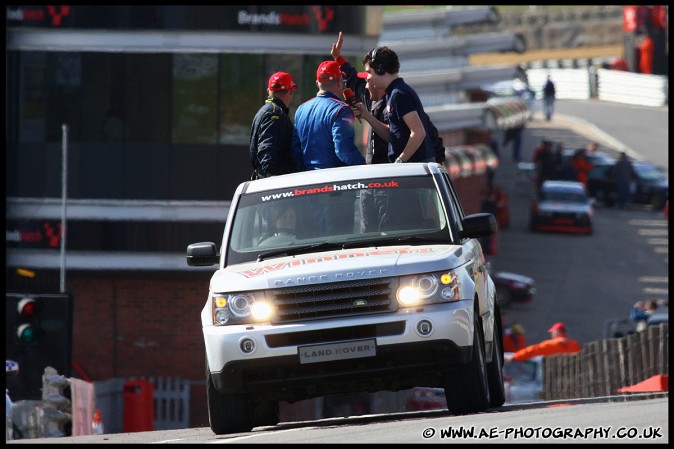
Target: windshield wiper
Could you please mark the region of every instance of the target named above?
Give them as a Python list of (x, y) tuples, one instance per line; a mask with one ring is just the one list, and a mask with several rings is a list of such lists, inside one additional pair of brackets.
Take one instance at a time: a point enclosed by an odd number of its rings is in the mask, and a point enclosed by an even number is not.
[(400, 244), (451, 244), (448, 238), (427, 237), (409, 236), (405, 236), (401, 237), (390, 238), (380, 239), (374, 239), (370, 241), (373, 246), (388, 246)]
[(289, 248), (285, 248), (263, 252), (259, 254), (257, 260), (258, 262), (268, 258), (280, 255), (293, 255), (316, 251), (339, 249), (344, 249), (345, 245), (344, 243), (336, 243), (325, 241), (326, 242), (317, 243), (309, 245), (299, 246)]

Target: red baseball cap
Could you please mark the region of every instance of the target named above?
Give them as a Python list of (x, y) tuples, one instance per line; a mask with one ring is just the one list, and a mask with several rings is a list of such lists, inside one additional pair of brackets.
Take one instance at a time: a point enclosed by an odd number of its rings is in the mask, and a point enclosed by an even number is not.
[(297, 88), (297, 86), (293, 80), (291, 75), (285, 72), (277, 72), (272, 74), (268, 82), (268, 89), (272, 91), (277, 91), (288, 90)]
[(560, 322), (556, 322), (548, 331), (548, 332), (552, 332), (557, 331), (566, 332), (566, 329), (564, 323)]
[(341, 76), (346, 76), (341, 70), (339, 65), (336, 61), (332, 60), (333, 61), (325, 61), (320, 64), (317, 71), (316, 77), (317, 81), (322, 82), (333, 80), (338, 78)]

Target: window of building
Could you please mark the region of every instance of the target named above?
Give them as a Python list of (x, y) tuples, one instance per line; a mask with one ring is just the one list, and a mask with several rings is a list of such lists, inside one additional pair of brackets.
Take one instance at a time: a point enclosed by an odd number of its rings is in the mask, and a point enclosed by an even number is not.
[(8, 120), (9, 145), (16, 148), (7, 159), (8, 168), (7, 195), (19, 197), (57, 197), (61, 195), (61, 150), (65, 124), (68, 130), (69, 198), (228, 200), (237, 185), (246, 179), (249, 172), (248, 143), (252, 120), (265, 99), (268, 77), (280, 70), (291, 73), (299, 87), (290, 106), (291, 118), (299, 104), (316, 95), (315, 70), (324, 57), (288, 54), (244, 54), (57, 52), (10, 52), (10, 83), (18, 89), (8, 89), (8, 106), (18, 119)]

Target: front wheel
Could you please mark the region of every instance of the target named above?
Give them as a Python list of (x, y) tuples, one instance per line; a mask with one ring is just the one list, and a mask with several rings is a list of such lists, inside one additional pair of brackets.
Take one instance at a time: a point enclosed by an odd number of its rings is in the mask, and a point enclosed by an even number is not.
[(488, 379), (485, 357), (484, 340), (483, 331), (476, 311), (474, 317), (474, 331), (471, 361), (469, 365), (448, 375), (444, 387), (448, 410), (455, 415), (478, 413), (485, 411), (490, 403)]
[(263, 402), (251, 404), (253, 420), (253, 426), (273, 426), (279, 423), (279, 405), (278, 401), (271, 401), (269, 402)]
[(247, 398), (245, 394), (224, 394), (217, 391), (214, 384), (209, 368), (207, 359), (206, 361), (206, 384), (208, 407), (209, 420), (210, 426), (213, 432), (217, 435), (251, 431), (253, 427), (249, 415), (249, 411)]

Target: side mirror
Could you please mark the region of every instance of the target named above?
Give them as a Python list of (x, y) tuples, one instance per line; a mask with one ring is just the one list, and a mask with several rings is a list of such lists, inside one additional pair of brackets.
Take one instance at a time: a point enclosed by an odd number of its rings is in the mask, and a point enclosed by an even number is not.
[(489, 213), (476, 213), (465, 217), (463, 221), (463, 230), (460, 236), (462, 238), (476, 238), (489, 236), (495, 234), (497, 231), (497, 227), (496, 220), (493, 214)]
[(190, 266), (207, 266), (214, 265), (219, 263), (219, 256), (217, 253), (215, 244), (211, 242), (202, 242), (191, 244), (187, 247), (187, 255), (186, 253), (187, 263)]

